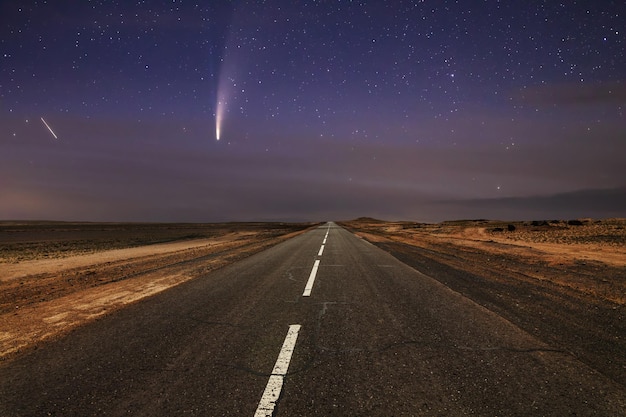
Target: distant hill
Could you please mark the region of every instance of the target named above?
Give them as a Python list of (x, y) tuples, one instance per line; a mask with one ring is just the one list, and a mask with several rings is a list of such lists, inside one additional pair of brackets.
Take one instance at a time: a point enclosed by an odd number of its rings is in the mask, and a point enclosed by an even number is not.
[(350, 221), (351, 222), (370, 223), (386, 223), (386, 221), (373, 218), (369, 217), (360, 217)]

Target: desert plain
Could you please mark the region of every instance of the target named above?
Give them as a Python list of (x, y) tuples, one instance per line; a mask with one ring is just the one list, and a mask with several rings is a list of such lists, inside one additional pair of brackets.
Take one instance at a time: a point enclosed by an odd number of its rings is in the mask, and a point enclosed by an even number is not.
[(374, 219), (362, 218), (340, 224), (354, 233), (390, 253), (400, 260), (504, 318), (528, 333), (547, 343), (555, 349), (569, 354), (621, 384), (626, 383), (626, 219), (601, 219), (543, 220), (510, 222), (483, 220), (450, 221), (434, 224), (407, 222), (384, 222)]
[(194, 224), (33, 222), (0, 222), (0, 360), (5, 360), (36, 348), (43, 342), (53, 340), (84, 324), (139, 300), (239, 260), (303, 232), (314, 225), (310, 223), (240, 223)]
[(434, 224), (407, 222), (384, 222), (373, 219), (363, 218), (341, 224), (357, 234), (393, 252), (392, 246), (398, 251), (402, 245), (420, 249), (424, 255), (478, 274), (490, 269), (497, 273), (518, 273), (518, 279), (536, 283), (544, 282), (557, 285), (560, 289), (580, 295), (594, 297), (621, 305), (626, 304), (626, 219), (613, 219), (595, 220), (591, 219), (526, 221), (510, 222), (482, 220), (451, 221)]
[[(626, 330), (625, 320), (626, 288), (626, 219), (589, 219), (512, 222), (481, 220), (452, 221), (435, 224), (410, 222), (390, 222), (367, 218), (339, 222), (339, 224), (421, 272), (432, 277), (557, 348), (568, 352), (621, 383), (626, 383)], [(139, 224), (117, 223), (3, 222), (0, 226), (0, 360), (9, 360), (66, 334), (75, 328), (152, 295), (258, 252), (318, 225), (314, 223)]]

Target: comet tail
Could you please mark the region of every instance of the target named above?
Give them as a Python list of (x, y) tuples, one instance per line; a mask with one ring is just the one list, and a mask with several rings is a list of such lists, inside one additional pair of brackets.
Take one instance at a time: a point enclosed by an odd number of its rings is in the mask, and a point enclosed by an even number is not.
[(224, 109), (224, 105), (222, 101), (218, 101), (217, 104), (216, 108), (215, 121), (215, 130), (216, 140), (220, 140), (221, 127), (222, 123)]

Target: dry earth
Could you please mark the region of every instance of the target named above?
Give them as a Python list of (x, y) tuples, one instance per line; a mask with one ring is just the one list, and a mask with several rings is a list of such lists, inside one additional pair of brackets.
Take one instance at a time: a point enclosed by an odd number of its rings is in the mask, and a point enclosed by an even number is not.
[(78, 326), (144, 298), (265, 249), (308, 229), (312, 224), (233, 223), (229, 224), (112, 224), (44, 222), (2, 222), (0, 226), (0, 359), (4, 360), (38, 346), (41, 342), (59, 337)]
[(622, 305), (626, 304), (626, 219), (614, 219), (596, 220), (586, 219), (563, 221), (504, 222), (483, 220), (446, 222), (435, 224), (400, 222), (384, 222), (373, 219), (360, 219), (342, 224), (372, 242), (397, 242), (429, 250), (437, 259), (450, 263), (450, 254), (461, 269), (479, 273), (491, 265), (492, 269), (510, 272), (520, 272), (516, 276), (533, 282), (548, 281), (559, 286), (565, 291), (573, 291), (581, 295), (589, 295)]
[(626, 387), (626, 219), (521, 222), (511, 223), (481, 220), (425, 224), (401, 222), (383, 222), (370, 219), (361, 219), (342, 224), (407, 264), (439, 281), (446, 286), (494, 312), (553, 348), (567, 353), (616, 382)]

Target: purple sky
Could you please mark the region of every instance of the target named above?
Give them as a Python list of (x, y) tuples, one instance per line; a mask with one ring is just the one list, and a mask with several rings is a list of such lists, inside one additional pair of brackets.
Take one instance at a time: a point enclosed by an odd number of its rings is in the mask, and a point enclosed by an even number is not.
[[(119, 221), (337, 220), (364, 216), (421, 221), (474, 218), (529, 219), (591, 217), (626, 217), (626, 56), (626, 7), (622, 1), (532, 2), (467, 1), (321, 2), (206, 2), (164, 1), (36, 2), (0, 1), (0, 219)], [(223, 112), (220, 141), (215, 139), (217, 107)], [(42, 116), (57, 137), (41, 121)]]

